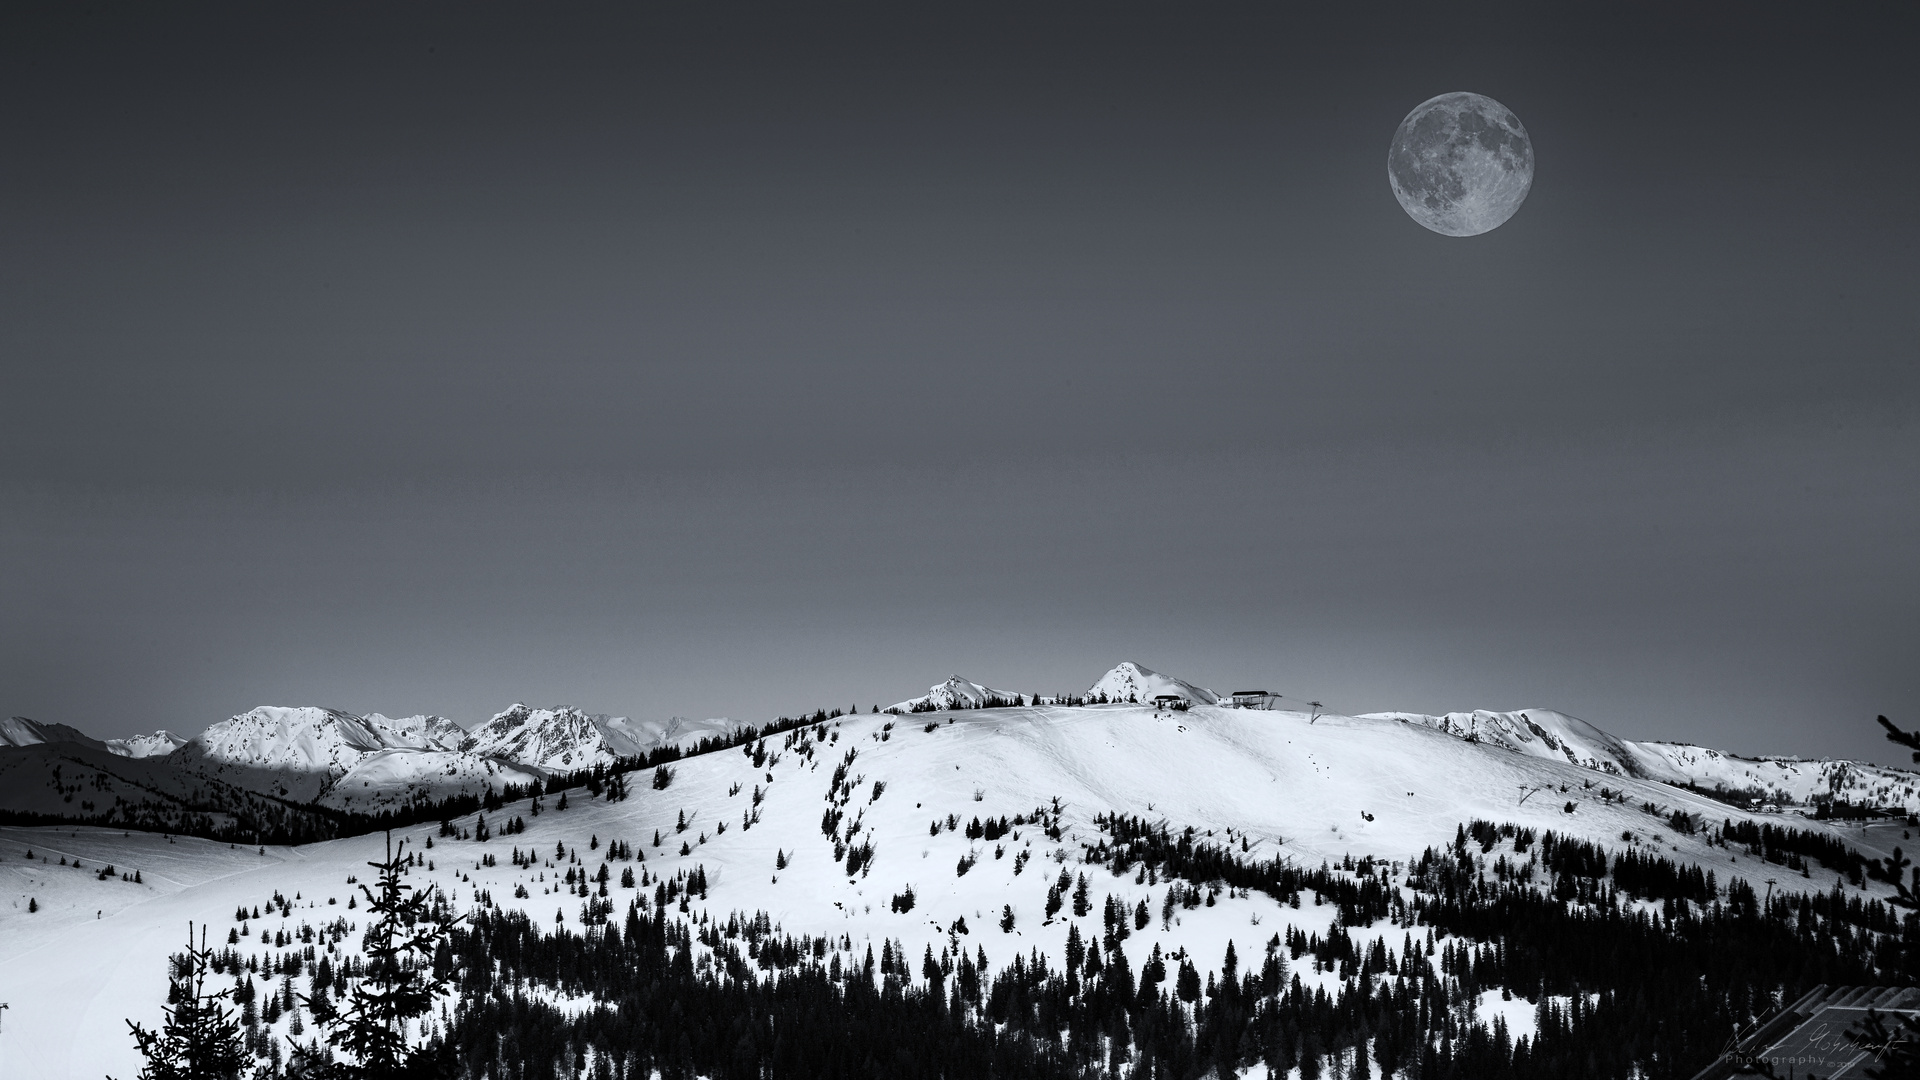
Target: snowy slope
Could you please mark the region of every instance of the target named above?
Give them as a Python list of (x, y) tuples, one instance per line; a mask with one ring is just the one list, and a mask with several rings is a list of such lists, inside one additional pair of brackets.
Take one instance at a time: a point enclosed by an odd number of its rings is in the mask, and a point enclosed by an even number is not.
[(743, 726), (727, 717), (696, 720), (681, 716), (673, 716), (663, 721), (635, 720), (614, 717), (609, 723), (615, 724), (629, 742), (648, 750), (670, 745), (688, 749), (707, 738), (729, 735)]
[(1118, 665), (1092, 684), (1087, 693), (1088, 697), (1104, 696), (1108, 701), (1150, 703), (1157, 695), (1174, 694), (1185, 697), (1194, 704), (1217, 704), (1222, 698), (1216, 692), (1146, 668), (1131, 660)]
[(1645, 762), (1656, 763), (1683, 776), (1703, 789), (1737, 791), (1755, 789), (1766, 792), (1773, 801), (1806, 804), (1818, 797), (1831, 797), (1874, 806), (1898, 806), (1910, 813), (1920, 813), (1920, 772), (1864, 762), (1829, 759), (1810, 760), (1791, 757), (1744, 757), (1709, 748), (1676, 743), (1642, 742), (1631, 744)]
[(151, 733), (120, 739), (105, 739), (105, 746), (111, 751), (122, 756), (137, 758), (166, 756), (183, 745), (189, 740), (163, 729)]
[(363, 719), (367, 727), (376, 734), (385, 748), (396, 749), (457, 750), (467, 733), (463, 728), (450, 718), (433, 715), (418, 715), (401, 718), (390, 718), (376, 712), (367, 715)]
[[(764, 758), (732, 750), (679, 761), (664, 789), (640, 773), (626, 801), (608, 803), (574, 790), (569, 809), (532, 815), (524, 801), (488, 818), (525, 815), (526, 833), (479, 842), (438, 838), (420, 875), (444, 886), (463, 908), (484, 889), (501, 906), (523, 908), (543, 924), (577, 927), (582, 902), (556, 880), (565, 868), (598, 869), (613, 838), (628, 841), (645, 861), (612, 863), (612, 897), (621, 908), (635, 894), (616, 883), (624, 866), (655, 875), (704, 866), (712, 890), (689, 914), (766, 911), (788, 934), (847, 934), (855, 957), (894, 938), (913, 956), (951, 946), (983, 948), (996, 966), (1035, 948), (1059, 961), (1069, 921), (1097, 937), (1104, 897), (1146, 904), (1156, 917), (1125, 943), (1136, 962), (1154, 947), (1187, 950), (1203, 968), (1218, 961), (1228, 940), (1246, 957), (1288, 926), (1326, 934), (1335, 909), (1310, 903), (1294, 910), (1258, 893), (1159, 917), (1167, 887), (1080, 864), (1081, 845), (1097, 842), (1096, 814), (1131, 813), (1313, 866), (1350, 853), (1403, 861), (1452, 840), (1460, 823), (1478, 817), (1577, 836), (1612, 849), (1635, 846), (1712, 868), (1721, 882), (1778, 875), (1777, 889), (1832, 889), (1830, 875), (1803, 879), (1671, 830), (1640, 806), (1739, 820), (1746, 815), (1680, 789), (1458, 737), (1400, 720), (1211, 709), (1158, 717), (1146, 706), (975, 710), (907, 716), (850, 716), (766, 742)], [(260, 854), (214, 850), (196, 880), (166, 892), (36, 863), (0, 884), (0, 1000), (12, 1001), (0, 1074), (33, 1078), (132, 1074), (136, 1068), (123, 1019), (153, 1023), (162, 1004), (164, 963), (188, 919), (207, 919), (223, 935), (237, 905), (263, 905), (275, 890), (299, 899), (290, 918), (269, 914), (245, 948), (264, 950), (257, 932), (346, 916), (347, 875), (363, 874), (381, 839), (362, 837)], [(0, 832), (0, 876), (16, 871), (14, 848), (90, 842), (86, 862), (159, 873), (180, 850), (149, 834), (81, 836), (71, 829)], [(1026, 824), (994, 842), (966, 838), (969, 819), (1030, 814), (1060, 801), (1060, 838)], [(1090, 877), (1092, 915), (1044, 917), (1045, 893), (1063, 869)], [(849, 878), (833, 849), (848, 842), (873, 844), (872, 864)], [(53, 918), (20, 914), (28, 888), (57, 897)], [(895, 912), (889, 900), (911, 885), (918, 899), (911, 912)], [(837, 765), (846, 762), (842, 801), (828, 802)], [(540, 855), (523, 869), (507, 857), (512, 849)], [(824, 833), (822, 811), (837, 807), (844, 817)], [(404, 830), (421, 849), (434, 829)], [(1014, 908), (1014, 928), (999, 928), (1003, 904)]]
[(1636, 746), (1582, 720), (1553, 710), (1529, 709), (1506, 712), (1483, 710), (1432, 715), (1398, 712), (1369, 714), (1367, 718), (1394, 720), (1423, 725), (1456, 737), (1501, 747), (1545, 760), (1557, 760), (1615, 775), (1633, 776), (1683, 784), (1686, 778), (1660, 760), (1640, 753)]
[(539, 775), (508, 763), (455, 750), (422, 750), (401, 748), (380, 750), (364, 756), (317, 799), (321, 806), (373, 814), (421, 799), (436, 800), (460, 794), (481, 795), (489, 788), (499, 790), (509, 783), (528, 787)]
[(67, 725), (41, 723), (25, 717), (11, 716), (0, 720), (0, 747), (20, 747), (54, 743), (74, 743), (104, 749), (108, 745)]
[(175, 766), (171, 756), (132, 758), (86, 744), (66, 742), (0, 748), (0, 810), (164, 831), (204, 831), (232, 824), (288, 824), (302, 817), (317, 817), (246, 788)]
[(1400, 712), (1369, 714), (1368, 719), (1395, 720), (1428, 727), (1465, 740), (1503, 748), (1539, 759), (1561, 761), (1614, 776), (1630, 776), (1682, 786), (1693, 784), (1706, 791), (1761, 792), (1773, 803), (1807, 806), (1817, 798), (1838, 798), (1876, 806), (1899, 807), (1909, 813), (1920, 812), (1920, 775), (1910, 770), (1845, 760), (1806, 760), (1788, 757), (1751, 758), (1689, 744), (1624, 740), (1576, 717), (1543, 708), (1505, 712), (1484, 710), (1433, 715)]
[(995, 690), (957, 675), (951, 675), (944, 682), (931, 686), (928, 694), (902, 701), (889, 707), (889, 711), (908, 713), (918, 710), (939, 709), (943, 710), (980, 708), (989, 701), (1027, 701), (1021, 694)]

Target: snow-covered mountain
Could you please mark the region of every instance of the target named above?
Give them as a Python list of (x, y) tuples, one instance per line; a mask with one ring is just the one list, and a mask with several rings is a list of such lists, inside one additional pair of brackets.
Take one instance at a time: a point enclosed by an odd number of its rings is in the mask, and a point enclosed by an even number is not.
[[(538, 709), (516, 704), (471, 734), (445, 716), (420, 715), (398, 718), (326, 708), (261, 706), (214, 724), (189, 741), (165, 731), (103, 742), (66, 725), (42, 723), (17, 717), (0, 722), (0, 749), (53, 748), (53, 752), (8, 758), (2, 771), (15, 777), (16, 791), (0, 794), (0, 809), (97, 819), (106, 811), (97, 800), (67, 798), (81, 781), (116, 791), (114, 820), (179, 822), (197, 790), (220, 793), (209, 805), (246, 804), (238, 792), (371, 813), (416, 801), (528, 785), (542, 776), (602, 764), (669, 745), (690, 749), (702, 739), (733, 732), (738, 726), (728, 719), (643, 721), (587, 714), (574, 708)], [(158, 769), (111, 778), (82, 750), (155, 763)]]
[[(1672, 823), (1676, 814), (1701, 822), (1770, 820), (1625, 770), (1600, 775), (1523, 725), (1529, 740), (1484, 718), (1473, 739), (1403, 717), (1356, 717), (1208, 707), (1158, 716), (1149, 705), (952, 710), (925, 726), (889, 716), (848, 715), (767, 740), (765, 757), (721, 752), (682, 759), (665, 786), (636, 775), (624, 802), (573, 791), (565, 812), (551, 798), (536, 817), (524, 800), (486, 818), (523, 817), (528, 829), (509, 842), (524, 850), (574, 854), (525, 864), (507, 859), (501, 842), (439, 836), (431, 823), (395, 832), (435, 849), (412, 883), (439, 883), (462, 909), (487, 902), (576, 930), (587, 879), (556, 880), (612, 861), (609, 888), (616, 910), (646, 891), (618, 884), (623, 868), (665, 879), (699, 868), (710, 888), (686, 899), (689, 919), (771, 911), (783, 934), (832, 940), (835, 960), (854, 968), (889, 941), (907, 956), (984, 948), (996, 962), (1037, 953), (1059, 966), (1072, 925), (1084, 939), (1099, 937), (1102, 910), (1145, 910), (1126, 943), (1128, 954), (1190, 957), (1207, 983), (1230, 941), (1240, 957), (1258, 957), (1274, 936), (1333, 934), (1338, 908), (1228, 889), (1178, 902), (1179, 882), (1111, 872), (1088, 858), (1114, 841), (1103, 814), (1133, 815), (1256, 859), (1278, 857), (1355, 876), (1347, 856), (1382, 860), (1364, 872), (1391, 890), (1412, 889), (1407, 862), (1453, 843), (1463, 824), (1477, 818), (1712, 869), (1722, 890), (1735, 880), (1778, 892), (1832, 892), (1836, 874), (1818, 865), (1807, 878)], [(0, 831), (0, 997), (14, 1002), (7, 1050), (46, 1064), (46, 1075), (127, 1075), (136, 1069), (123, 1018), (153, 1023), (164, 1000), (160, 971), (188, 919), (230, 923), (236, 906), (296, 896), (297, 919), (323, 923), (352, 892), (344, 882), (381, 849), (378, 835), (251, 853), (193, 841), (67, 829)], [(528, 709), (504, 734), (543, 728), (575, 734), (576, 755), (605, 734), (584, 714)], [(351, 717), (289, 717), (285, 746), (347, 746)], [(1865, 830), (1797, 819), (1792, 824), (1880, 854), (1901, 840), (1897, 823)], [(1486, 988), (1467, 1004), (1502, 1016), (1523, 1037), (1539, 1003)], [(1577, 736), (1574, 758), (1601, 762), (1599, 736), (1525, 711), (1558, 744)], [(1497, 836), (1469, 856), (1479, 864), (1529, 865), (1540, 851)], [(45, 866), (52, 854), (144, 872), (144, 885)], [(1342, 925), (1362, 952), (1375, 940), (1400, 950), (1402, 927)], [(366, 773), (448, 752), (380, 750), (357, 763)], [(1309, 989), (1339, 990), (1341, 973), (1299, 960), (1293, 969)], [(1062, 906), (1061, 874), (1090, 879), (1090, 907)], [(1888, 896), (1887, 885), (1846, 883), (1848, 897)], [(1131, 693), (1167, 687), (1136, 673)], [(27, 952), (59, 963), (13, 963)], [(477, 837), (471, 813), (453, 824)], [(39, 915), (24, 915), (28, 895), (39, 899)], [(641, 857), (613, 855), (616, 839)]]
[(1920, 813), (1920, 775), (1910, 770), (1857, 761), (1833, 759), (1804, 759), (1786, 756), (1745, 757), (1705, 747), (1677, 743), (1643, 742), (1631, 744), (1647, 765), (1657, 763), (1703, 789), (1736, 792), (1761, 792), (1770, 803), (1806, 805), (1818, 798), (1831, 798), (1868, 806), (1901, 807), (1909, 813)]
[(262, 706), (211, 726), (171, 755), (181, 768), (253, 790), (296, 801), (356, 808), (479, 790), (485, 784), (528, 783), (534, 774), (460, 750), (467, 733), (451, 720), (437, 716), (390, 718), (377, 713), (365, 716), (327, 708)]
[[(163, 761), (186, 775), (292, 801), (363, 810), (512, 784), (643, 754), (666, 744), (690, 749), (703, 738), (727, 735), (740, 725), (722, 719), (643, 721), (586, 712), (574, 707), (540, 708), (518, 703), (469, 732), (448, 718), (428, 714), (398, 718), (321, 708), (260, 707), (213, 725), (190, 741), (164, 731), (124, 739), (98, 740), (68, 725), (11, 717), (0, 721), (0, 749), (40, 747), (98, 750), (123, 758)], [(1549, 709), (1442, 713), (1386, 712), (1359, 717), (1425, 727), (1462, 740), (1606, 774), (1716, 792), (1739, 800), (1801, 808), (1830, 799), (1920, 813), (1920, 773), (1863, 762), (1785, 757), (1749, 757), (1695, 745), (1623, 739), (1582, 719)], [(1182, 694), (1197, 706), (1219, 702), (1216, 692), (1130, 661), (1116, 666), (1089, 686), (1088, 698), (1148, 704), (1157, 694)], [(973, 709), (989, 703), (1034, 701), (957, 675), (891, 707), (893, 711)], [(153, 796), (162, 811), (192, 790), (190, 785), (177, 793)], [(61, 750), (30, 759), (45, 766), (73, 756)], [(176, 785), (145, 777), (137, 783), (170, 793)], [(60, 814), (68, 802), (35, 810)], [(65, 790), (67, 780), (50, 780), (50, 790)], [(14, 773), (30, 765), (15, 761)]]
[(705, 737), (730, 731), (737, 727), (728, 719), (694, 721), (678, 716), (663, 722), (635, 721), (629, 718), (587, 713), (574, 707), (540, 708), (517, 703), (467, 734), (458, 747), (469, 754), (506, 761), (521, 767), (548, 772), (563, 772), (612, 764), (617, 758), (639, 756), (665, 744), (687, 746)]
[(105, 750), (122, 757), (141, 758), (168, 755), (188, 740), (162, 729), (151, 733), (124, 738), (101, 740), (91, 737), (68, 725), (42, 723), (23, 717), (14, 716), (0, 720), (0, 747), (51, 744), (75, 744)]
[(1685, 777), (1639, 751), (1638, 747), (1578, 718), (1544, 708), (1505, 712), (1482, 710), (1435, 715), (1401, 712), (1367, 714), (1366, 718), (1392, 720), (1419, 724), (1469, 741), (1498, 746), (1530, 756), (1559, 761), (1602, 772), (1685, 784)]
[(395, 749), (457, 750), (467, 733), (459, 724), (448, 718), (435, 715), (418, 715), (395, 719), (376, 712), (363, 717), (367, 726), (376, 732), (386, 747)]
[(673, 716), (663, 721), (621, 719), (621, 726), (628, 738), (639, 741), (648, 749), (669, 745), (690, 749), (704, 739), (729, 735), (743, 726), (727, 717), (696, 720), (682, 716)]
[(1212, 690), (1151, 670), (1135, 662), (1127, 661), (1116, 666), (1094, 682), (1087, 692), (1088, 697), (1104, 696), (1107, 701), (1149, 703), (1158, 695), (1173, 694), (1185, 697), (1193, 704), (1217, 704), (1222, 697)]
[(1920, 775), (1909, 770), (1847, 760), (1782, 757), (1745, 757), (1716, 749), (1686, 744), (1622, 739), (1583, 720), (1552, 710), (1538, 708), (1512, 711), (1481, 710), (1434, 715), (1403, 712), (1367, 714), (1366, 719), (1394, 720), (1428, 727), (1468, 741), (1495, 746), (1532, 757), (1564, 762), (1595, 771), (1732, 794), (1778, 805), (1806, 806), (1818, 799), (1838, 799), (1865, 805), (1902, 808), (1909, 813), (1920, 812)]
[(186, 743), (187, 739), (163, 729), (154, 732), (121, 739), (107, 739), (104, 744), (110, 751), (121, 756), (136, 758), (159, 757), (168, 755)]
[(995, 690), (957, 675), (951, 675), (943, 682), (930, 687), (929, 693), (894, 704), (887, 711), (906, 713), (918, 711), (980, 708), (994, 702), (1031, 702), (1020, 694)]
[(328, 708), (261, 706), (208, 727), (171, 756), (182, 766), (246, 787), (302, 802), (313, 802), (368, 754), (387, 748), (381, 732), (360, 716)]
[(134, 828), (177, 833), (203, 833), (232, 826), (299, 827), (304, 818), (317, 836), (330, 826), (319, 816), (264, 796), (259, 790), (178, 766), (172, 755), (128, 756), (86, 741), (52, 741), (29, 745), (0, 747), (0, 811), (87, 821), (119, 828)]
[(318, 803), (332, 808), (371, 813), (407, 804), (421, 798), (439, 799), (458, 794), (483, 795), (488, 788), (498, 791), (511, 784), (525, 788), (540, 777), (537, 771), (458, 750), (391, 748), (367, 753), (320, 795)]
[(104, 749), (108, 745), (64, 724), (38, 722), (25, 717), (11, 716), (0, 720), (0, 746), (22, 747), (46, 744), (75, 743), (91, 747)]

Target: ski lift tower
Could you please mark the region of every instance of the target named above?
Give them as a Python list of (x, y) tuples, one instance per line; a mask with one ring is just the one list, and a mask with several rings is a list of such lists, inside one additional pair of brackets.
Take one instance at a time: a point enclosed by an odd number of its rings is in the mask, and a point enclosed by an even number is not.
[(1309, 704), (1312, 711), (1310, 719), (1310, 725), (1316, 723), (1322, 707), (1322, 703), (1312, 700)]

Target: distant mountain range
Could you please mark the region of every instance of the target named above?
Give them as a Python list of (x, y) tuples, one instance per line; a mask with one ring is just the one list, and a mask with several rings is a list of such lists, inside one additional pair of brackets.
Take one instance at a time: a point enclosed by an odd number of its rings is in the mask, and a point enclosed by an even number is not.
[(97, 740), (65, 724), (42, 724), (27, 718), (14, 716), (0, 719), (0, 747), (20, 747), (47, 744), (79, 744), (101, 749), (122, 757), (139, 758), (165, 755), (185, 744), (187, 740), (165, 730), (123, 739)]
[[(396, 809), (415, 887), (434, 884), (461, 915), (493, 911), (573, 936), (618, 912), (680, 921), (675, 968), (755, 972), (775, 980), (878, 981), (875, 1001), (933, 981), (943, 954), (959, 965), (949, 1000), (983, 1011), (1007, 988), (1079, 1001), (1160, 1002), (1135, 1016), (1202, 1033), (1237, 1000), (1277, 1017), (1341, 1016), (1338, 1001), (1396, 1019), (1343, 1038), (1413, 1032), (1402, 1048), (1512, 1040), (1564, 1048), (1575, 1015), (1593, 1045), (1668, 1022), (1719, 1031), (1730, 999), (1763, 1014), (1783, 980), (1903, 978), (1896, 891), (1884, 868), (1909, 825), (1808, 820), (1769, 809), (1836, 801), (1913, 811), (1920, 774), (1853, 762), (1741, 757), (1701, 747), (1626, 740), (1554, 710), (1352, 715), (1276, 705), (1280, 694), (1227, 695), (1127, 662), (1077, 692), (1038, 702), (957, 675), (900, 704), (915, 716), (817, 713), (745, 736), (728, 721), (654, 723), (516, 704), (469, 731), (445, 719), (264, 706), (219, 722), (174, 751), (139, 758), (70, 727), (15, 720), (0, 733), (0, 909), (0, 997), (14, 1002), (1, 1055), (50, 1076), (133, 1075), (126, 1018), (159, 1016), (166, 958), (189, 920), (228, 931), (238, 971), (306, 972), (302, 930), (370, 918), (344, 885), (386, 848), (375, 819), (342, 814)], [(613, 786), (553, 775), (730, 732), (729, 750), (658, 763)], [(568, 1007), (527, 1014), (555, 1030), (628, 993), (638, 966), (607, 963), (604, 987), (569, 989)], [(325, 947), (348, 978), (361, 934), (335, 929)], [(491, 790), (503, 800), (421, 806), (414, 800)], [(261, 1013), (256, 1026), (284, 1046), (292, 1018)], [(909, 1022), (959, 1022), (921, 998)], [(1019, 1039), (1058, 1037), (1056, 1014)], [(1184, 697), (1187, 709), (1155, 708), (1161, 694)], [(545, 776), (545, 792), (505, 792)], [(619, 941), (650, 936), (619, 921)], [(1111, 1059), (1096, 1044), (1087, 1076)], [(554, 1039), (567, 1073), (573, 1045)], [(1318, 1075), (1359, 1075), (1337, 1063)]]
[[(212, 725), (190, 740), (163, 731), (122, 740), (98, 740), (73, 727), (13, 717), (0, 723), (0, 813), (72, 819), (214, 834), (229, 826), (268, 829), (293, 824), (296, 835), (304, 808), (372, 813), (517, 785), (524, 788), (541, 777), (604, 765), (666, 746), (685, 747), (737, 727), (725, 719), (640, 722), (567, 708), (536, 708), (517, 703), (470, 732), (446, 717), (426, 715), (397, 718), (317, 707), (261, 706)], [(325, 825), (315, 820), (307, 831), (321, 833)]]
[[(1150, 670), (1132, 661), (1125, 661), (1113, 668), (1096, 681), (1080, 697), (1092, 702), (1150, 704), (1160, 695), (1178, 695), (1193, 704), (1209, 705), (1221, 703), (1224, 696), (1206, 688)], [(942, 683), (932, 686), (927, 694), (896, 703), (885, 711), (903, 713), (1018, 705), (1058, 704), (1061, 698), (998, 690), (953, 674)]]
[[(741, 726), (726, 719), (641, 721), (560, 707), (514, 704), (470, 731), (442, 715), (391, 717), (316, 707), (259, 707), (214, 724), (190, 740), (165, 731), (126, 739), (99, 740), (67, 725), (13, 717), (0, 722), (0, 812), (182, 828), (186, 822), (234, 820), (258, 813), (284, 816), (306, 807), (373, 813), (459, 795), (472, 795), (642, 755), (664, 746), (688, 748), (704, 738), (726, 735)], [(1741, 756), (1703, 746), (1622, 739), (1577, 718), (1548, 709), (1432, 713), (1388, 712), (1360, 717), (1420, 725), (1466, 741), (1607, 774), (1714, 792), (1741, 805), (1810, 806), (1823, 801), (1920, 812), (1920, 774), (1863, 762)], [(1129, 661), (1119, 664), (1089, 685), (1084, 701), (1150, 704), (1158, 695), (1179, 695), (1198, 710), (1225, 703), (1226, 695)], [(1002, 691), (956, 675), (886, 710), (904, 713), (1056, 704), (1058, 700)]]

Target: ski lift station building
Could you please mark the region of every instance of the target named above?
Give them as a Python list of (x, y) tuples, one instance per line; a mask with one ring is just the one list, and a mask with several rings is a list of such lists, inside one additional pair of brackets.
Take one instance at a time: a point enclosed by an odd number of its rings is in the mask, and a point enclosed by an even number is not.
[(1219, 703), (1223, 706), (1233, 708), (1267, 710), (1274, 709), (1280, 696), (1265, 690), (1237, 690)]

